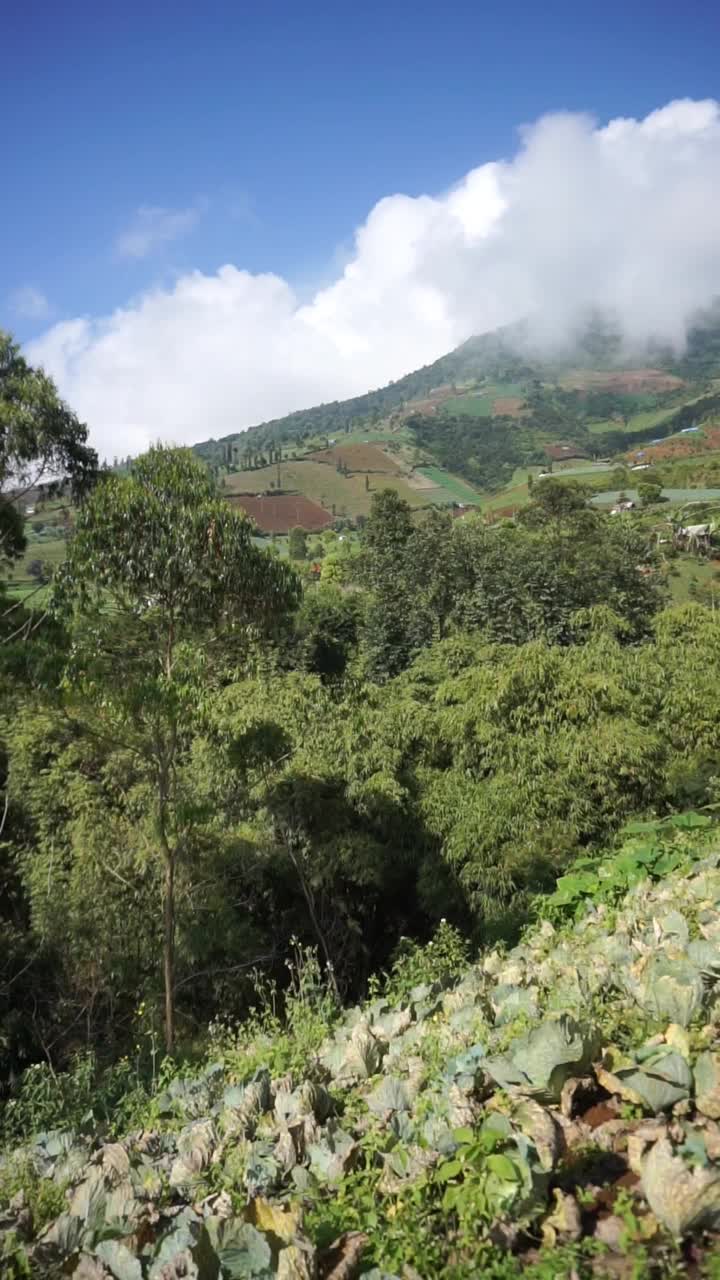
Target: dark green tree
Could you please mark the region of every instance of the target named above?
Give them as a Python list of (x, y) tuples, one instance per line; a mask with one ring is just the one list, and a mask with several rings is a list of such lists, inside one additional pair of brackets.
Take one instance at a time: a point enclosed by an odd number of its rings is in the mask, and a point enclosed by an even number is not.
[(413, 532), (411, 509), (408, 503), (393, 489), (385, 489), (373, 495), (369, 515), (362, 531), (361, 552), (358, 567), (359, 578), (370, 590), (376, 590), (388, 584), (397, 571), (402, 561), (407, 544)]
[(208, 474), (187, 451), (156, 448), (135, 462), (130, 477), (111, 477), (99, 485), (79, 512), (76, 529), (56, 591), (57, 608), (63, 613), (72, 638), (72, 652), (65, 678), (68, 697), (93, 734), (124, 748), (145, 766), (151, 790), (157, 854), (163, 868), (163, 959), (166, 1047), (171, 1053), (175, 1039), (175, 879), (178, 862), (188, 851), (194, 815), (183, 788), (183, 769), (210, 689), (228, 677), (257, 631), (270, 634), (299, 600), (299, 582), (289, 565), (257, 549), (252, 542), (252, 524), (215, 496)]
[(292, 560), (299, 561), (304, 561), (307, 557), (307, 532), (302, 528), (297, 526), (290, 530), (288, 541), (289, 556)]
[(662, 497), (662, 485), (644, 482), (638, 485), (638, 496), (643, 507), (654, 505), (661, 501)]
[(299, 666), (309, 673), (318, 675), (325, 683), (343, 675), (357, 648), (365, 601), (363, 593), (354, 592), (348, 593), (331, 584), (320, 584), (315, 590), (305, 596), (295, 619), (294, 649)]
[(0, 330), (0, 564), (15, 559), (25, 548), (22, 511), (25, 499), (40, 485), (66, 477), (72, 496), (78, 497), (86, 486), (97, 477), (97, 455), (87, 444), (87, 429), (60, 398), (53, 382), (44, 372), (29, 365), (9, 335)]

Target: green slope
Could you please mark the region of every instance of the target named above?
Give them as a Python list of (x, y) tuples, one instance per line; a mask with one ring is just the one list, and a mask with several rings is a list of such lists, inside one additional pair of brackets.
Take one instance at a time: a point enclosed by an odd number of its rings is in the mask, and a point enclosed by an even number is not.
[[(28, 1137), (4, 1153), (0, 1167), (0, 1215), (6, 1235), (2, 1254), (9, 1277), (67, 1275), (152, 1280), (164, 1276), (284, 1278), (357, 1277), (361, 1268), (374, 1280), (419, 1276), (448, 1280), (600, 1280), (604, 1277), (714, 1277), (720, 1243), (720, 1150), (717, 1120), (720, 1082), (717, 1017), (720, 921), (720, 843), (717, 826), (703, 813), (629, 824), (622, 847), (577, 862), (538, 906), (539, 920), (512, 950), (487, 950), (470, 964), (460, 937), (444, 922), (427, 948), (411, 945), (364, 1005), (343, 1012), (327, 998), (290, 997), (284, 1027), (275, 1013), (216, 1039), (194, 1071), (165, 1061), (157, 1086), (120, 1099), (101, 1126), (91, 1119)], [(28, 1225), (27, 1200), (37, 1207), (44, 1234)], [(338, 1255), (356, 1265), (329, 1270)]]
[[(581, 447), (591, 457), (618, 457), (630, 448), (661, 438), (720, 414), (720, 384), (712, 383), (720, 374), (720, 305), (691, 330), (684, 355), (653, 346), (628, 353), (612, 326), (594, 316), (573, 344), (549, 357), (532, 344), (522, 325), (471, 338), (443, 357), (385, 387), (348, 399), (303, 410), (230, 436), (197, 444), (197, 453), (221, 472), (247, 468), (244, 452), (271, 461), (270, 453), (281, 445), (285, 455), (298, 458), (332, 438), (340, 442), (389, 441), (404, 450), (407, 462), (440, 467), (481, 492), (497, 493), (507, 486), (517, 468), (540, 467), (547, 463), (546, 446), (565, 441)], [(618, 371), (656, 369), (685, 381), (674, 388), (628, 384), (620, 391), (611, 377)], [(522, 417), (493, 416), (495, 400), (512, 397), (523, 400)]]

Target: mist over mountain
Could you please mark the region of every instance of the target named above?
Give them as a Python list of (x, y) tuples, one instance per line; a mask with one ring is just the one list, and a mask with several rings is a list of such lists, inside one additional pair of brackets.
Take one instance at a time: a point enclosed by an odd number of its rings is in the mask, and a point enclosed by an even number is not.
[(361, 394), (436, 360), (471, 336), (525, 320), (530, 350), (563, 351), (591, 307), (613, 315), (630, 350), (649, 341), (682, 349), (690, 316), (720, 293), (720, 239), (716, 229), (720, 200), (720, 108), (715, 100), (672, 102), (641, 119), (618, 118), (602, 126), (582, 114), (554, 113), (520, 130), (518, 153), (474, 168), (449, 190), (436, 195), (391, 194), (377, 202), (358, 229), (341, 274), (304, 301), (289, 281), (274, 273), (253, 274), (234, 264), (180, 275), (170, 287), (156, 286), (105, 317), (75, 317), (56, 324), (30, 346), (29, 355), (55, 376), (62, 392), (91, 425), (92, 439), (102, 453), (136, 453), (156, 438), (182, 443), (235, 433), (303, 407)]

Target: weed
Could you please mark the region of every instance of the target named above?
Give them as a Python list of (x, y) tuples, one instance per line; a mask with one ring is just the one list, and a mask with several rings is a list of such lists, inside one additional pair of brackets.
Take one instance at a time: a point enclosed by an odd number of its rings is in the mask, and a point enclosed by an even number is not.
[(24, 1205), (31, 1215), (32, 1231), (34, 1235), (39, 1234), (46, 1225), (61, 1213), (65, 1205), (65, 1192), (69, 1183), (65, 1182), (57, 1183), (41, 1175), (34, 1161), (24, 1153), (20, 1152), (12, 1157), (8, 1162), (0, 1167), (0, 1207), (7, 1207), (18, 1194), (22, 1194)]
[(389, 972), (384, 983), (377, 979), (371, 994), (383, 994), (392, 1004), (397, 1005), (407, 1002), (413, 989), (420, 984), (431, 984), (459, 977), (466, 969), (470, 961), (470, 948), (468, 942), (459, 931), (443, 919), (427, 944), (420, 944), (411, 939), (402, 939)]
[(274, 980), (258, 973), (252, 975), (256, 1000), (247, 1017), (238, 1025), (215, 1023), (209, 1027), (209, 1058), (222, 1058), (230, 1074), (245, 1079), (262, 1065), (275, 1074), (307, 1072), (308, 1066), (329, 1034), (340, 1012), (332, 987), (314, 948), (302, 946), (296, 938), (291, 938), (292, 953), (286, 962), (289, 973), (289, 985), (281, 1000)]

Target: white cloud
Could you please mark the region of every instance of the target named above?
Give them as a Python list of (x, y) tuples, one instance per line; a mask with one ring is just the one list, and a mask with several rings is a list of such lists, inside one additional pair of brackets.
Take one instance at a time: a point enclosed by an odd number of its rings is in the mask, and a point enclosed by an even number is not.
[(164, 244), (178, 239), (187, 234), (196, 226), (201, 214), (201, 209), (197, 206), (179, 210), (143, 206), (138, 209), (130, 226), (118, 236), (115, 242), (115, 251), (120, 257), (142, 259)]
[(16, 290), (10, 296), (10, 307), (17, 316), (27, 319), (38, 320), (45, 319), (49, 316), (51, 309), (47, 298), (40, 290), (31, 285), (27, 285)]
[(544, 337), (561, 337), (587, 304), (615, 308), (631, 335), (682, 338), (685, 316), (720, 291), (720, 105), (679, 100), (641, 120), (621, 119), (599, 128), (585, 116), (555, 113), (522, 130), (518, 155), (472, 170), (450, 192), (415, 198), (394, 194), (378, 202), (356, 234), (353, 249), (337, 278), (302, 305), (287, 282), (272, 274), (254, 275), (228, 264), (211, 276), (196, 272), (180, 278), (172, 289), (155, 289), (103, 319), (80, 319), (56, 326), (34, 344), (29, 354), (55, 375), (64, 394), (90, 424), (95, 443), (104, 454), (135, 452), (155, 439), (188, 442), (224, 434), (295, 409), (374, 388), (436, 358), (468, 336), (531, 314), (539, 316)]

